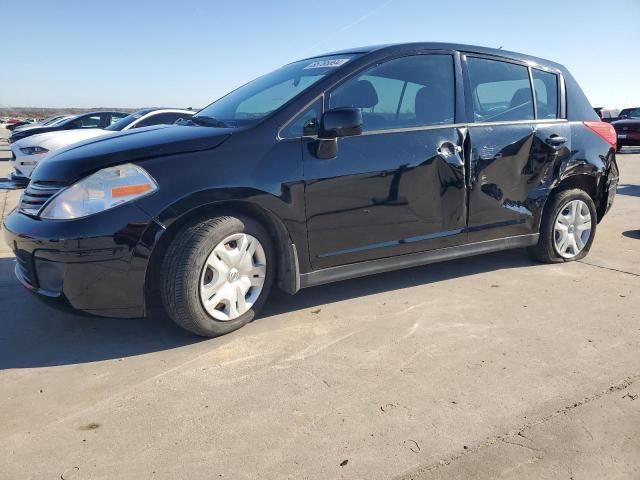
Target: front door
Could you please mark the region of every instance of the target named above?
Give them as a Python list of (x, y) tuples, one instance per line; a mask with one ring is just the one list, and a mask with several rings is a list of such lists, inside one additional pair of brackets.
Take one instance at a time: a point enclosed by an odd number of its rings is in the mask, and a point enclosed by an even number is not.
[(456, 245), (465, 241), (466, 204), (465, 171), (462, 155), (462, 134), (454, 125), (455, 99), (454, 59), (450, 54), (423, 54), (397, 58), (377, 65), (341, 84), (325, 100), (325, 108), (354, 107), (362, 109), (364, 122), (362, 135), (338, 139), (336, 158), (320, 159), (314, 153), (315, 140), (308, 140), (303, 145), (305, 189), (310, 260), (315, 269)]

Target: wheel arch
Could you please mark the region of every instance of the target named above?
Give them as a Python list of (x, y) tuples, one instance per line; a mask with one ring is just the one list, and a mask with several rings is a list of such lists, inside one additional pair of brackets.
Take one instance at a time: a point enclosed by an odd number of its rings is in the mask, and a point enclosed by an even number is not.
[(272, 236), (276, 253), (276, 283), (283, 291), (293, 294), (299, 290), (299, 267), (296, 247), (289, 232), (282, 219), (272, 211), (249, 200), (221, 200), (196, 206), (173, 218), (170, 224), (166, 225), (164, 230), (156, 241), (150, 254), (145, 275), (145, 303), (147, 307), (160, 305), (160, 270), (164, 256), (174, 237), (184, 226), (202, 219), (225, 215), (241, 215), (249, 217), (261, 223)]
[(548, 199), (555, 194), (562, 191), (573, 189), (580, 189), (589, 195), (595, 204), (598, 217), (598, 223), (601, 221), (605, 213), (607, 205), (607, 200), (605, 192), (606, 181), (603, 181), (604, 175), (603, 171), (594, 170), (589, 171), (581, 171), (570, 174), (563, 177), (558, 181), (550, 191), (546, 199), (546, 204), (549, 204)]

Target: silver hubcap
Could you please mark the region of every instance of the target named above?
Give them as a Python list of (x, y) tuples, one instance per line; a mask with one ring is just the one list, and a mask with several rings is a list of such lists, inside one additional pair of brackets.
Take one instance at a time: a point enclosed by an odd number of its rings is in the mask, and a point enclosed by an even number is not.
[(580, 200), (574, 200), (567, 203), (560, 211), (556, 219), (554, 227), (554, 245), (557, 253), (564, 258), (573, 258), (581, 252), (590, 239), (591, 233), (591, 215), (588, 207), (586, 203)]
[(255, 237), (242, 233), (237, 233), (229, 236), (220, 242), (213, 250), (209, 256), (203, 268), (200, 284), (200, 299), (207, 313), (216, 320), (225, 321), (234, 320), (250, 309), (258, 298), (263, 289), (266, 273), (266, 257), (263, 247)]

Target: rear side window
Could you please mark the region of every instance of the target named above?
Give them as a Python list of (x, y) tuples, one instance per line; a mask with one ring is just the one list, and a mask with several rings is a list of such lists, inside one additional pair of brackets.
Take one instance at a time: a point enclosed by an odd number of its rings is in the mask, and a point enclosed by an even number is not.
[(467, 64), (473, 102), (474, 122), (493, 122), (527, 120), (534, 120), (533, 96), (527, 67), (500, 61), (471, 57), (467, 57)]
[(558, 118), (559, 105), (558, 98), (558, 79), (557, 75), (532, 68), (532, 73), (538, 117), (540, 119), (553, 119)]
[(409, 56), (389, 61), (375, 66), (344, 83), (330, 94), (330, 108), (353, 107), (362, 109), (364, 122), (363, 129), (367, 131), (449, 124), (454, 122), (455, 100), (455, 88), (453, 58), (449, 55), (434, 54)]

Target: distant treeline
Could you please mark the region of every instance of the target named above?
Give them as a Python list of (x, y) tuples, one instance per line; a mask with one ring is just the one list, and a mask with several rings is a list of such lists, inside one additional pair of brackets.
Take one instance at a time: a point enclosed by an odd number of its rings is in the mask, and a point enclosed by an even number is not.
[(10, 108), (4, 107), (6, 108), (0, 108), (0, 117), (34, 118), (38, 119), (61, 115), (74, 115), (89, 112), (103, 110), (133, 112), (140, 109), (132, 108), (95, 107), (89, 108)]

